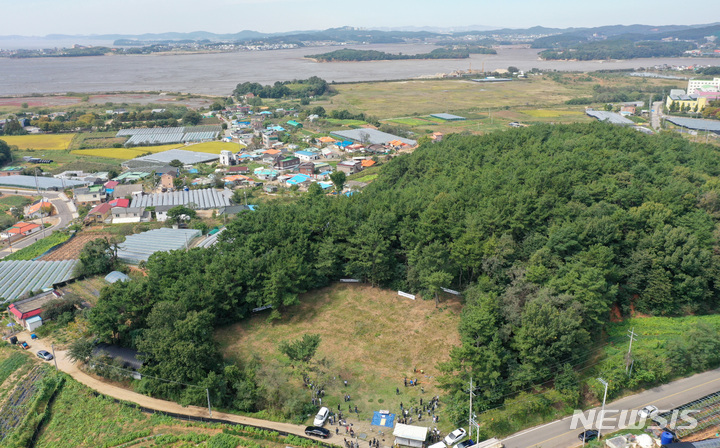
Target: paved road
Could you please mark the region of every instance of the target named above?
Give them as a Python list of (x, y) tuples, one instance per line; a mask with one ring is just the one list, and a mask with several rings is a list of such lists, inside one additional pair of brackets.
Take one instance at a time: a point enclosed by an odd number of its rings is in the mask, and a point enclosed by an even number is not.
[[(635, 410), (640, 409), (650, 404), (657, 406), (660, 410), (668, 410), (715, 392), (720, 391), (720, 368), (689, 377), (630, 396), (606, 404), (606, 418), (619, 417), (621, 410)], [(571, 429), (572, 417), (567, 417), (560, 420), (517, 433), (503, 440), (504, 446), (508, 448), (567, 448), (581, 445), (577, 435), (585, 429)], [(616, 430), (625, 428), (634, 422), (627, 421), (620, 425), (616, 425), (614, 430), (604, 430), (603, 433), (610, 433)], [(613, 421), (607, 419), (604, 424), (610, 426)]]
[(663, 114), (663, 103), (664, 102), (661, 101), (652, 103), (651, 112), (651, 125), (654, 130), (659, 131), (661, 128), (661, 121)]
[[(52, 217), (54, 224), (40, 233), (31, 235), (21, 240), (15, 241), (12, 246), (13, 251), (26, 247), (32, 244), (37, 240), (51, 235), (55, 231), (67, 227), (77, 215), (77, 211), (75, 206), (63, 192), (43, 191), (42, 196), (49, 199), (55, 207), (58, 213)], [(35, 190), (6, 189), (0, 189), (0, 192), (4, 195), (12, 195), (16, 194), (27, 195), (38, 195)], [(0, 259), (10, 254), (10, 247), (0, 251)]]
[[(150, 397), (110, 384), (106, 383), (79, 370), (77, 366), (68, 359), (65, 351), (55, 350), (56, 359), (58, 368), (72, 377), (79, 382), (103, 394), (117, 399), (136, 403), (146, 408), (166, 412), (199, 417), (210, 417), (210, 411), (207, 407), (187, 406), (182, 406), (176, 403)], [(212, 418), (222, 419), (242, 424), (277, 430), (305, 437), (304, 431), (305, 426), (265, 420), (219, 412), (212, 410)], [(28, 341), (32, 353), (42, 350), (52, 351), (49, 340), (44, 339), (38, 340), (30, 340), (28, 331), (24, 331), (18, 334), (18, 339)], [(332, 435), (328, 442), (338, 444), (339, 436)], [(48, 361), (52, 363), (56, 361)]]

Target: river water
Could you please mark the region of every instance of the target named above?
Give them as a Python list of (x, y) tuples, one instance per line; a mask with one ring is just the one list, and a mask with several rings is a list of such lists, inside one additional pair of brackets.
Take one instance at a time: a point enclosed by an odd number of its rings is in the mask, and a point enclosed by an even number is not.
[[(305, 78), (316, 75), (330, 81), (342, 82), (405, 79), (470, 69), (490, 71), (515, 66), (522, 70), (531, 69), (573, 71), (651, 67), (659, 64), (676, 65), (719, 65), (720, 59), (680, 58), (661, 58), (614, 61), (540, 61), (537, 56), (538, 50), (523, 48), (500, 48), (497, 55), (471, 55), (471, 59), (455, 60), (413, 60), (317, 63), (302, 57), (306, 55), (321, 53), (344, 47), (324, 47), (248, 52), (175, 55), (133, 55), (89, 57), (20, 59), (0, 58), (0, 96), (76, 92), (145, 91), (188, 92), (216, 95), (228, 95), (238, 83), (247, 81), (264, 83)], [(352, 47), (410, 54), (429, 51), (435, 47), (428, 45), (396, 45), (389, 44)]]

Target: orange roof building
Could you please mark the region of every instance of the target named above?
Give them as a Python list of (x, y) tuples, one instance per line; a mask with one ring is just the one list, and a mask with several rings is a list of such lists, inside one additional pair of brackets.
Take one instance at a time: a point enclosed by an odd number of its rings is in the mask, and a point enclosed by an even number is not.
[(375, 160), (365, 159), (361, 162), (362, 167), (366, 167), (364, 168), (370, 167), (376, 164)]
[(23, 235), (27, 235), (34, 232), (39, 230), (42, 227), (38, 224), (25, 222), (20, 221), (5, 232), (9, 235), (17, 235), (21, 234)]
[(45, 207), (49, 207), (50, 211), (49, 215), (50, 214), (52, 214), (53, 208), (53, 206), (51, 202), (45, 201), (41, 201), (28, 207), (27, 215), (32, 215), (40, 211), (41, 208)]
[(317, 139), (319, 142), (324, 143), (333, 143), (337, 142), (337, 140), (331, 137), (327, 136), (323, 137), (321, 137)]
[(281, 153), (281, 151), (277, 149), (269, 149), (267, 150), (262, 152), (265, 154), (272, 155), (276, 155)]

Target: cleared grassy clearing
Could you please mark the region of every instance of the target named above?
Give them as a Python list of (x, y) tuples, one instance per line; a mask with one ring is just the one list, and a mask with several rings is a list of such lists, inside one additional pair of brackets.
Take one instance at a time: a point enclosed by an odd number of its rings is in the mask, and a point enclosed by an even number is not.
[(25, 149), (38, 150), (64, 150), (68, 148), (75, 135), (76, 134), (45, 134), (41, 135), (6, 136), (0, 136), (0, 139), (4, 140), (9, 145), (15, 145), (21, 150)]
[[(406, 405), (442, 393), (436, 388), (437, 363), (449, 359), (450, 348), (460, 343), (457, 326), (461, 305), (457, 299), (447, 299), (436, 309), (433, 301), (413, 300), (398, 296), (397, 292), (384, 290), (363, 285), (345, 285), (341, 284), (304, 294), (300, 304), (287, 310), (280, 320), (269, 324), (264, 314), (217, 331), (216, 335), (224, 353), (228, 358), (246, 360), (257, 355), (265, 365), (277, 365), (292, 377), (295, 371), (286, 357), (278, 352), (279, 341), (294, 340), (304, 334), (319, 334), (322, 339), (315, 358), (327, 360), (328, 375), (323, 404), (336, 409), (338, 405), (347, 406), (341, 399), (345, 392), (353, 397), (352, 405), (358, 405), (360, 420), (369, 418), (372, 410), (387, 409), (397, 412), (401, 401)], [(403, 378), (416, 378), (425, 391), (423, 396), (419, 387), (403, 387)], [(343, 380), (348, 380), (348, 387), (343, 386)], [(396, 387), (400, 389), (400, 395), (396, 395)]]

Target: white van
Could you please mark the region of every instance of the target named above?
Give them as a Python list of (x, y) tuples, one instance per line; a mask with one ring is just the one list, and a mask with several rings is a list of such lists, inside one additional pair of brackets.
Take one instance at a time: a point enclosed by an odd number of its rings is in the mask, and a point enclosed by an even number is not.
[(322, 427), (329, 416), (329, 409), (326, 407), (321, 407), (318, 413), (315, 417), (313, 425), (318, 427)]

